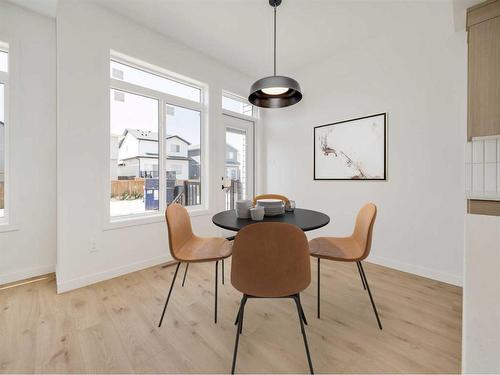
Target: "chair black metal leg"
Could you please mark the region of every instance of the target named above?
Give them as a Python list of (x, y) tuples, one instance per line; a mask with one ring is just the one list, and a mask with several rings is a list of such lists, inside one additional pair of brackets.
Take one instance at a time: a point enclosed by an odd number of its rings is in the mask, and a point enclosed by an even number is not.
[(241, 332), (242, 326), (242, 320), (244, 307), (246, 303), (247, 297), (246, 295), (243, 295), (242, 299), (240, 303), (240, 307), (237, 318), (238, 326), (236, 330), (236, 334), (235, 345), (234, 349), (232, 365), (231, 374), (234, 374), (235, 370), (236, 360), (239, 341), (239, 337)]
[(293, 298), (296, 304), (299, 319), (305, 347), (309, 366), (310, 372), (312, 374), (314, 374), (314, 372), (311, 359), (305, 330), (303, 320), (301, 314), (302, 308), (299, 295), (298, 294), (293, 296)]
[(318, 256), (317, 261), (317, 317), (319, 320), (320, 316), (320, 259)]
[(217, 323), (217, 309), (218, 291), (218, 265), (219, 261), (216, 261), (215, 266), (215, 311), (214, 322)]
[(184, 287), (186, 277), (189, 265), (189, 263), (186, 263), (185, 271), (184, 274), (182, 283), (182, 287)]
[(224, 285), (224, 278), (225, 274), (224, 267), (224, 259), (222, 259), (222, 285)]
[(308, 325), (308, 323), (303, 309), (302, 306), (300, 298), (300, 294), (298, 294), (298, 297), (300, 304), (301, 313), (302, 319), (304, 323), (304, 324)]
[(171, 295), (176, 278), (180, 265), (180, 261), (177, 265), (172, 281), (166, 301), (164, 307), (158, 327), (161, 327), (162, 322), (164, 317), (169, 300)]
[(366, 286), (365, 281), (360, 268), (359, 262), (356, 262), (358, 270), (362, 283), (364, 290), (366, 290)]
[(245, 298), (243, 302), (243, 307), (242, 305), (241, 313), (238, 318), (239, 327), (239, 331), (241, 335), (242, 333), (242, 331), (244, 319), (244, 313), (247, 300), (247, 298)]
[(370, 299), (372, 305), (377, 321), (379, 327), (382, 331), (382, 326), (379, 317), (376, 306), (373, 299), (365, 273), (361, 262), (357, 262), (360, 268), (362, 276), (364, 280)]

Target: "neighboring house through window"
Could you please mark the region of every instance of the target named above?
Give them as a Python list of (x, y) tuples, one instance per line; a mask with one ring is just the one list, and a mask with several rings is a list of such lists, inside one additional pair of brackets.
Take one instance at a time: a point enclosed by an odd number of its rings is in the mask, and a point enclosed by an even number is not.
[[(202, 202), (202, 173), (203, 159), (200, 147), (203, 143), (202, 138), (203, 86), (172, 78), (160, 68), (153, 71), (120, 55), (110, 60), (110, 80), (111, 84), (110, 109), (111, 116), (110, 129), (110, 177), (111, 181), (110, 208), (110, 217), (117, 217), (131, 215), (141, 215), (163, 211), (167, 204), (177, 198), (178, 202), (188, 206), (200, 206)], [(194, 143), (200, 150), (195, 160), (190, 157), (189, 150)], [(195, 162), (198, 166), (197, 173), (192, 175), (190, 167)]]

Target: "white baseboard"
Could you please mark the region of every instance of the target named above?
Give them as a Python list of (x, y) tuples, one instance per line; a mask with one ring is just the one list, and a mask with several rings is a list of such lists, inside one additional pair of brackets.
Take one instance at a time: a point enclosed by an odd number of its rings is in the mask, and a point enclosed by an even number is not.
[[(166, 256), (157, 257), (104, 271), (66, 281), (61, 281), (58, 277), (57, 282), (57, 292), (62, 293), (109, 279), (167, 262), (172, 260), (171, 256), (165, 255)], [(462, 286), (462, 278), (428, 268), (400, 262), (392, 260), (387, 258), (375, 256), (370, 256), (366, 261), (377, 264), (405, 272), (447, 283), (458, 286)], [(54, 267), (46, 267), (13, 274), (5, 275), (0, 275), (0, 284), (2, 284), (48, 273), (54, 272)]]
[(157, 257), (115, 268), (109, 270), (88, 275), (66, 281), (61, 281), (59, 277), (57, 277), (57, 293), (63, 293), (92, 284), (110, 279), (147, 268), (171, 261), (173, 259), (168, 254), (163, 256)]
[(445, 273), (432, 269), (426, 267), (416, 266), (411, 264), (395, 261), (387, 258), (376, 256), (370, 255), (366, 261), (384, 266), (405, 272), (428, 278), (450, 284), (462, 287), (463, 283), (462, 278), (458, 276)]
[(34, 277), (44, 275), (49, 273), (53, 273), (55, 270), (55, 265), (50, 265), (48, 266), (37, 267), (25, 269), (10, 273), (0, 275), (0, 285), (1, 285), (18, 281), (23, 280)]

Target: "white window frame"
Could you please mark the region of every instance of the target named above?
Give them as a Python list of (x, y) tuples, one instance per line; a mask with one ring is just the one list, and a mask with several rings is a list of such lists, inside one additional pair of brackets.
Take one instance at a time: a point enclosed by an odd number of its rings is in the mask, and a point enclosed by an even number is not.
[[(191, 216), (206, 214), (209, 209), (209, 182), (208, 121), (208, 85), (203, 83), (136, 59), (115, 51), (110, 51), (109, 62), (114, 61), (174, 81), (197, 88), (201, 91), (200, 103), (113, 78), (109, 75), (109, 85), (108, 90), (114, 89), (158, 100), (159, 134), (158, 150), (159, 176), (159, 211), (146, 212), (121, 216), (111, 216), (109, 199), (111, 192), (109, 166), (107, 169), (105, 191), (106, 200), (105, 205), (105, 229), (113, 229), (126, 226), (152, 223), (164, 220), (164, 213), (167, 205), (166, 200), (166, 190), (165, 181), (160, 177), (166, 175), (166, 159), (167, 155), (166, 144), (166, 105), (173, 105), (200, 112), (200, 123), (201, 169), (201, 174), (200, 178), (201, 184), (202, 204), (200, 205), (186, 207)], [(109, 126), (111, 120), (110, 111), (110, 104), (109, 108), (108, 137), (110, 137)], [(107, 147), (107, 160), (110, 159), (110, 148)], [(110, 145), (110, 138), (106, 144)]]
[(9, 75), (11, 68), (11, 55), (9, 52), (9, 44), (0, 41), (0, 51), (8, 53), (8, 72), (0, 71), (0, 83), (4, 85), (4, 164), (4, 216), (0, 218), (0, 231), (9, 230), (11, 229), (11, 218), (10, 205), (11, 201), (10, 190), (10, 118), (9, 114), (10, 112), (10, 96)]
[[(256, 106), (251, 104), (248, 99), (236, 94), (223, 90), (221, 95), (220, 104), (222, 109), (222, 113), (225, 114), (230, 115), (234, 117), (239, 117), (246, 120), (250, 119), (254, 120), (258, 120), (259, 116), (259, 110)], [(222, 108), (222, 97), (227, 97), (234, 100), (250, 105), (252, 105), (252, 115), (248, 115), (233, 111)]]

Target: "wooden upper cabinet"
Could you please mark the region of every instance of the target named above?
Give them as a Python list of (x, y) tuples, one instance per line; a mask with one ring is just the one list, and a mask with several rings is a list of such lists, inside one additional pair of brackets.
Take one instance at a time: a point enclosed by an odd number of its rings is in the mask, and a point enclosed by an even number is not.
[(468, 137), (495, 135), (500, 134), (500, 0), (486, 2), (468, 10), (467, 17), (468, 39)]

